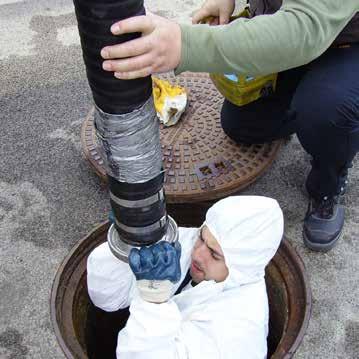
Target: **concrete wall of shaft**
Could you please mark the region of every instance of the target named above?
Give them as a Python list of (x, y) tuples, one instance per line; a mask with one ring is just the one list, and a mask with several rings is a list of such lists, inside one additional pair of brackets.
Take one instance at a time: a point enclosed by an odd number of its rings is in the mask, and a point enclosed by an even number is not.
[(95, 116), (95, 124), (101, 152), (105, 163), (109, 180), (111, 206), (115, 216), (115, 226), (120, 239), (130, 245), (144, 245), (157, 242), (166, 235), (168, 224), (163, 186), (164, 178), (162, 170), (162, 158), (159, 134), (159, 126), (153, 104), (152, 93), (152, 81), (150, 77), (133, 80), (120, 80), (115, 78), (113, 73), (104, 71), (102, 67), (103, 60), (100, 54), (102, 47), (122, 43), (140, 37), (138, 33), (116, 36), (112, 35), (110, 28), (113, 23), (133, 16), (146, 14), (142, 0), (74, 0), (75, 9), (83, 54), (88, 80), (96, 107)]

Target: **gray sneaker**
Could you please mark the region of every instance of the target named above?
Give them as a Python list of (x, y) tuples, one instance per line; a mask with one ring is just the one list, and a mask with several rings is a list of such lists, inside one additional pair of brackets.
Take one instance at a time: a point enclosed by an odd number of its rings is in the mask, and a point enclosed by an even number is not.
[(327, 197), (327, 196), (318, 201), (312, 198), (310, 200), (308, 207), (307, 213), (304, 220), (303, 233), (303, 237), (305, 245), (312, 250), (326, 252), (333, 248), (341, 236), (344, 223), (344, 207), (338, 203), (339, 196)]

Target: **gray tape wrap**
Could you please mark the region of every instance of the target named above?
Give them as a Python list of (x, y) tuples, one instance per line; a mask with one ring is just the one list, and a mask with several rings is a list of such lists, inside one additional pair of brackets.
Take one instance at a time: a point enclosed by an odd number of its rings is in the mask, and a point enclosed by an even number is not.
[(152, 95), (143, 106), (130, 113), (117, 115), (115, 114), (107, 114), (97, 107), (95, 113), (95, 126), (101, 154), (104, 161), (107, 173), (116, 179), (121, 182), (134, 183), (144, 183), (154, 178), (160, 174), (162, 167), (162, 157), (159, 133), (159, 124), (153, 102)]

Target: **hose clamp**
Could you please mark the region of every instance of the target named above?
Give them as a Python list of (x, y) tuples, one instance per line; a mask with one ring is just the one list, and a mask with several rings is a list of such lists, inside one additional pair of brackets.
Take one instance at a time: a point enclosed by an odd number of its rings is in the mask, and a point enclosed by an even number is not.
[[(132, 248), (138, 248), (140, 247), (133, 246), (126, 243), (121, 239), (115, 227), (115, 224), (112, 224), (108, 230), (107, 239), (108, 244), (110, 249), (114, 256), (124, 262), (128, 263), (128, 257), (130, 252)], [(172, 217), (167, 216), (168, 220), (168, 225), (166, 233), (160, 241), (166, 241), (170, 243), (175, 243), (179, 239), (178, 232), (178, 228), (176, 223)]]
[(110, 191), (110, 199), (120, 206), (128, 208), (142, 208), (150, 206), (158, 202), (162, 202), (164, 199), (164, 194), (163, 187), (160, 191), (153, 195), (144, 199), (138, 200), (128, 200), (122, 199), (118, 197)]

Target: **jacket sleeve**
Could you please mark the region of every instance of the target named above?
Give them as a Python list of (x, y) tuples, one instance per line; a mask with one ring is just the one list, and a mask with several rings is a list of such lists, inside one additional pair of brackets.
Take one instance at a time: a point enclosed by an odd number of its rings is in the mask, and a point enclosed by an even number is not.
[[(116, 311), (129, 306), (133, 296), (136, 286), (136, 279), (128, 264), (123, 262), (115, 257), (112, 253), (106, 241), (93, 250), (89, 256), (87, 262), (87, 279), (88, 293), (94, 305), (108, 312)], [(179, 227), (179, 239), (182, 246), (181, 264), (182, 272), (182, 277), (178, 284), (173, 287), (173, 295), (183, 279), (189, 266), (190, 255), (198, 230), (195, 228), (185, 228)]]
[(282, 71), (308, 63), (322, 54), (331, 44), (359, 9), (359, 0), (346, 0), (344, 6), (342, 2), (335, 0), (284, 0), (281, 9), (271, 15), (263, 15), (248, 19), (241, 18), (228, 25), (222, 26), (194, 25), (181, 24), (182, 38), (182, 49), (180, 66), (175, 70), (177, 74), (184, 71), (197, 71), (246, 74), (257, 76)]
[(89, 295), (94, 305), (108, 312), (116, 311), (129, 306), (132, 293), (135, 282), (135, 278), (128, 264), (121, 261), (112, 254), (106, 241), (105, 242), (93, 250), (88, 258), (87, 265), (87, 283)]
[(213, 341), (207, 331), (202, 331), (200, 327), (190, 321), (183, 319), (176, 303), (172, 301), (160, 304), (155, 304), (143, 301), (141, 298), (136, 296), (133, 300), (130, 307), (130, 315), (126, 327), (119, 332), (116, 355), (117, 353), (117, 358), (126, 359), (197, 359), (208, 352), (212, 354), (202, 356), (208, 359), (220, 358), (217, 343)]

